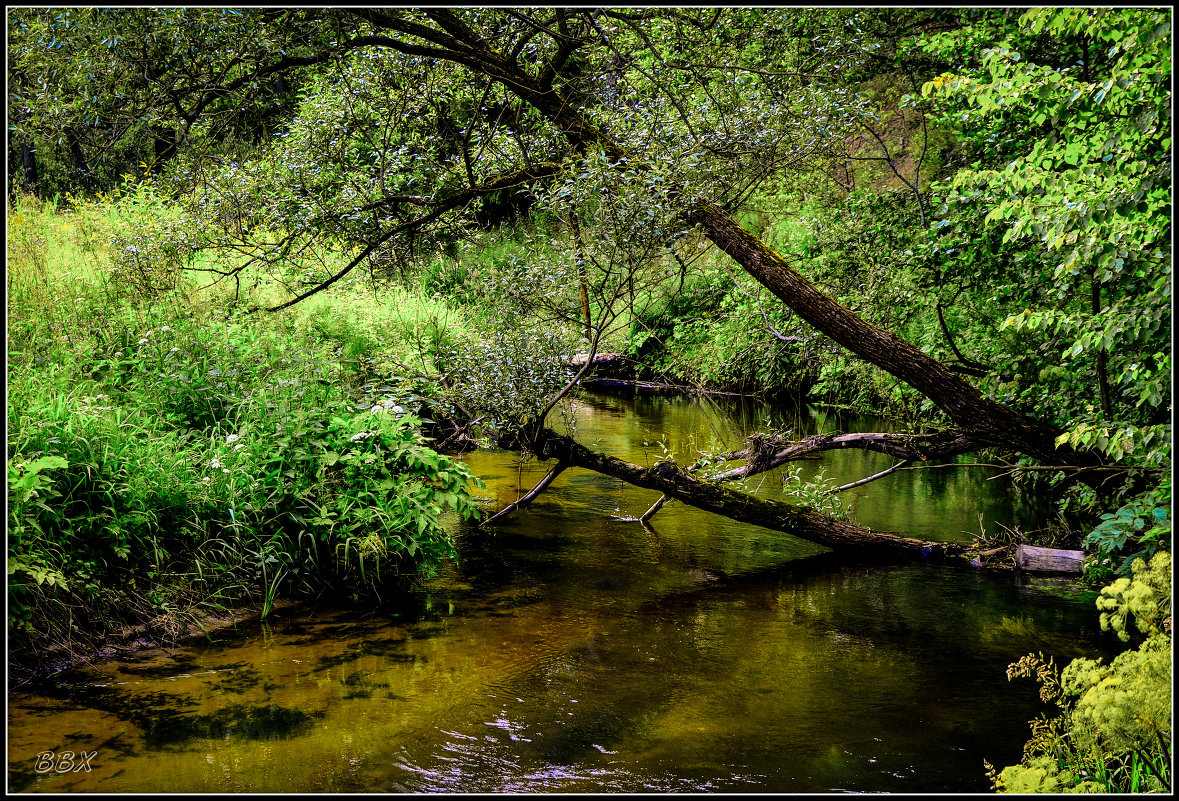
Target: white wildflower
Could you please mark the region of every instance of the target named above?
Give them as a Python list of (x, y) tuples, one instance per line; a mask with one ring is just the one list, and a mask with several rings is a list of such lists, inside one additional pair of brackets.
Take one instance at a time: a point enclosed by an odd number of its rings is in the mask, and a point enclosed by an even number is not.
[(390, 413), (399, 416), (405, 413), (404, 408), (397, 404), (391, 399), (383, 399), (374, 404), (370, 409), (371, 414)]
[(236, 434), (231, 434), (226, 436), (226, 443), (231, 444), (235, 442), (240, 439), (240, 436)]
[(218, 469), (222, 467), (221, 463), (217, 457), (213, 457), (210, 463), (210, 467), (213, 469)]

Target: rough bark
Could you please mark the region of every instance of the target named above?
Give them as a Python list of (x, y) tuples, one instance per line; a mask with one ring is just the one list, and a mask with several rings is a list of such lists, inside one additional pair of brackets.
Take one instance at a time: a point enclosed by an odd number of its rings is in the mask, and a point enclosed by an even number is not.
[(572, 439), (548, 430), (541, 430), (534, 441), (537, 454), (541, 459), (556, 459), (559, 465), (580, 467), (619, 479), (637, 487), (659, 491), (696, 508), (717, 513), (735, 520), (783, 532), (826, 547), (880, 557), (929, 559), (960, 555), (964, 552), (962, 545), (921, 540), (895, 533), (878, 531), (853, 523), (831, 519), (807, 507), (736, 492), (713, 482), (699, 480), (667, 461), (648, 468), (593, 451)]
[[(914, 387), (940, 408), (962, 431), (983, 446), (997, 446), (1016, 450), (1041, 460), (1085, 467), (1101, 464), (1097, 455), (1056, 446), (1057, 429), (1007, 408), (985, 397), (977, 388), (936, 359), (889, 332), (872, 325), (818, 290), (782, 257), (711, 202), (698, 201), (686, 206), (683, 215), (718, 247), (808, 323), (851, 352)], [(549, 83), (528, 73), (514, 60), (491, 48), (450, 10), (432, 9), (423, 12), (438, 28), (373, 12), (356, 12), (378, 27), (421, 38), (435, 47), (424, 47), (390, 39), (386, 42), (397, 50), (430, 54), (457, 62), (498, 82), (542, 114), (559, 129), (576, 152), (586, 152), (598, 146), (614, 163), (642, 171), (643, 163), (602, 130)], [(1099, 488), (1104, 483), (1097, 474), (1079, 473), (1079, 479)]]

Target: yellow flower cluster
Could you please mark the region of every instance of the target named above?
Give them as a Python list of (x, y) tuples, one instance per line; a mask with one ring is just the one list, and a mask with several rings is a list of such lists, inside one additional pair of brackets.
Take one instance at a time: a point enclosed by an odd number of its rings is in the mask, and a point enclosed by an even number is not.
[(1133, 578), (1121, 578), (1103, 589), (1096, 605), (1101, 612), (1100, 623), (1103, 630), (1113, 629), (1123, 641), (1129, 641), (1128, 620), (1133, 617), (1137, 628), (1144, 634), (1151, 635), (1170, 629), (1171, 609), (1171, 555), (1163, 550), (1153, 556), (1148, 565), (1144, 560), (1136, 560), (1132, 565)]

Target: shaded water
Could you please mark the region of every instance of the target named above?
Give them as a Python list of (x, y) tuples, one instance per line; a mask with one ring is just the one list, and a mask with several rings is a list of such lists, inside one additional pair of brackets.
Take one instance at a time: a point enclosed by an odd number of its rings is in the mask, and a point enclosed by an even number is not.
[[(982, 760), (1003, 766), (1018, 760), (1029, 719), (1042, 712), (1034, 683), (1006, 681), (1005, 666), (1031, 650), (1054, 654), (1058, 662), (1096, 653), (1101, 637), (1090, 595), (951, 566), (854, 564), (787, 537), (672, 504), (659, 513), (650, 532), (623, 517), (640, 514), (658, 496), (588, 472), (569, 470), (526, 513), (519, 513), (492, 534), (461, 532), (462, 562), (395, 607), (368, 611), (294, 610), (268, 625), (250, 624), (196, 646), (144, 652), (69, 675), (9, 698), (9, 781), (11, 790), (122, 792), (718, 791), (791, 792), (835, 790), (986, 791)], [(682, 463), (713, 447), (732, 448), (774, 414), (761, 406), (731, 404), (720, 410), (681, 397), (588, 395), (574, 407), (578, 435), (609, 453), (640, 463), (662, 457), (661, 433)], [(850, 492), (860, 522), (931, 539), (964, 540), (982, 524), (1036, 525), (1036, 511), (1014, 503), (1010, 489), (964, 468), (898, 474)], [(514, 466), (511, 453), (481, 450), (467, 459), (488, 484), (488, 503), (505, 504), (544, 473), (543, 465)], [(880, 421), (791, 413), (768, 422), (803, 435), (818, 430), (879, 430)], [(848, 482), (884, 468), (888, 462), (864, 453), (836, 453), (823, 461), (829, 475)], [(67, 750), (86, 768), (60, 773), (52, 767)], [(759, 490), (774, 495), (782, 481), (768, 476)]]

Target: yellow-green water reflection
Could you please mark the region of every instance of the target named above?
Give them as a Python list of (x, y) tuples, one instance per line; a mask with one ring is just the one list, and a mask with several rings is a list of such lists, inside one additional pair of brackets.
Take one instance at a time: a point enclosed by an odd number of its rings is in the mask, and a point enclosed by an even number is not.
[[(765, 791), (880, 790), (929, 792), (986, 790), (982, 759), (1001, 764), (1017, 760), (1030, 719), (1040, 711), (1034, 685), (1008, 684), (1005, 665), (1032, 649), (1064, 659), (1091, 651), (1099, 637), (1091, 604), (1016, 586), (1011, 578), (930, 565), (877, 566), (849, 564), (805, 543), (673, 505), (660, 512), (652, 532), (620, 517), (643, 511), (655, 496), (585, 472), (569, 471), (534, 506), (491, 534), (462, 531), (462, 562), (398, 605), (368, 612), (290, 609), (271, 625), (246, 625), (213, 644), (144, 653), (69, 676), (35, 692), (12, 694), (9, 703), (9, 789), (63, 792)], [(613, 453), (641, 462), (652, 430), (738, 437), (744, 426), (741, 409), (717, 423), (696, 405), (671, 399), (597, 398), (578, 413), (578, 434)], [(984, 514), (1012, 519), (1011, 501), (976, 476), (974, 486), (954, 484), (957, 500), (927, 498), (947, 540)], [(468, 457), (499, 504), (515, 497), (518, 472), (526, 488), (544, 466), (513, 467), (509, 453), (481, 452)], [(97, 752), (86, 771), (36, 773), (38, 753)], [(909, 519), (925, 520), (921, 489), (890, 508), (885, 487), (880, 505), (897, 515), (879, 526), (910, 532)], [(840, 465), (852, 480), (864, 464)]]

